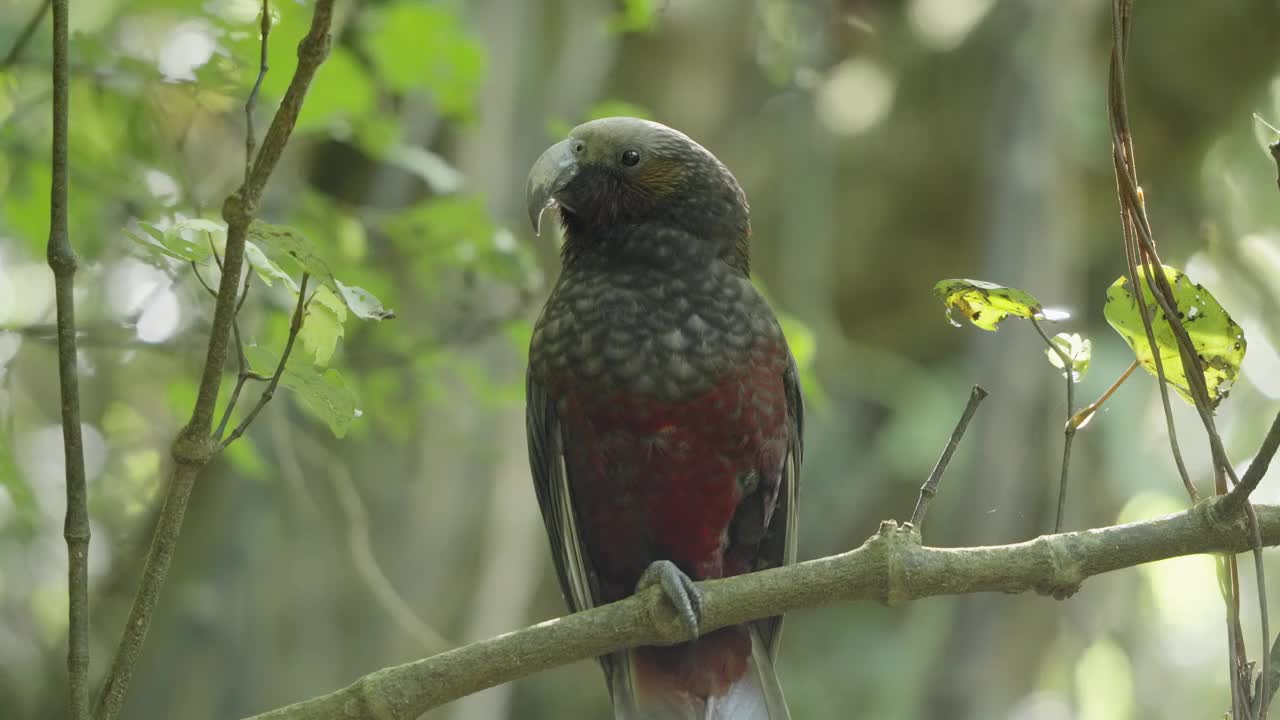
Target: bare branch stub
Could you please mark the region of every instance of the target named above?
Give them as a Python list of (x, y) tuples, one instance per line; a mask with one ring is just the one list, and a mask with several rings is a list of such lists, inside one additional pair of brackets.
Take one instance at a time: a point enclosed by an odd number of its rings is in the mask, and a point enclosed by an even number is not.
[(935, 496), (942, 477), (955, 451), (958, 447), (968, 427), (980, 404), (988, 395), (987, 391), (980, 386), (974, 385), (968, 402), (953, 432), (938, 461), (920, 490), (918, 501), (910, 520), (911, 524), (922, 532), (923, 523), (929, 506)]

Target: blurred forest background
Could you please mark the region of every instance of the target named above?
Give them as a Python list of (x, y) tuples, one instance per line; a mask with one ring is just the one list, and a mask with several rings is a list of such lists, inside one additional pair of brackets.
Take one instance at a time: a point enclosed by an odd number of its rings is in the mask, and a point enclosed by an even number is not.
[[(304, 229), (347, 281), (372, 290), (399, 318), (378, 324), (348, 321), (328, 363), (354, 392), (359, 411), (342, 439), (286, 392), (202, 475), (124, 715), (130, 718), (234, 718), (345, 685), (361, 674), (563, 614), (526, 465), (522, 383), (529, 329), (558, 269), (554, 232), (534, 237), (523, 212), (524, 178), (534, 158), (575, 123), (600, 115), (643, 114), (685, 131), (717, 154), (739, 177), (753, 205), (755, 275), (783, 313), (804, 369), (811, 409), (801, 512), (801, 558), (833, 554), (861, 543), (883, 518), (905, 519), (974, 382), (992, 391), (959, 452), (929, 519), (931, 545), (1017, 542), (1050, 530), (1062, 441), (1063, 385), (1030, 327), (1012, 320), (996, 335), (950, 327), (930, 289), (942, 277), (975, 277), (1025, 288), (1075, 317), (1059, 327), (1094, 340), (1094, 364), (1077, 397), (1093, 400), (1133, 357), (1100, 314), (1105, 288), (1124, 271), (1104, 102), (1111, 5), (1104, 0), (356, 0), (338, 3), (333, 53), (320, 71), (259, 216)], [(190, 413), (213, 304), (183, 263), (154, 264), (129, 237), (141, 221), (163, 226), (216, 213), (243, 173), (244, 101), (258, 69), (257, 0), (83, 0), (72, 2), (71, 239), (83, 259), (78, 285), (84, 427), (90, 486), (94, 678), (104, 672), (139, 575), (175, 433)], [(1221, 717), (1228, 705), (1224, 612), (1210, 558), (1196, 556), (1093, 579), (1066, 603), (1033, 596), (943, 597), (892, 609), (861, 603), (790, 616), (779, 670), (796, 718), (1095, 720)], [(1243, 375), (1218, 415), (1228, 450), (1242, 465), (1261, 439), (1280, 394), (1280, 203), (1266, 133), (1250, 114), (1280, 120), (1280, 5), (1273, 0), (1139, 3), (1129, 61), (1130, 107), (1148, 208), (1165, 258), (1211, 288), (1249, 336)], [(0, 716), (46, 719), (63, 716), (66, 595), (62, 461), (51, 277), (43, 256), (48, 231), (50, 60), (47, 18), (18, 56), (5, 57), (43, 0), (0, 0)], [(1067, 527), (1075, 529), (1155, 516), (1187, 504), (1170, 458), (1154, 380), (1140, 372), (1076, 440)], [(608, 699), (597, 666), (586, 661), (479, 694), (429, 714), (443, 720), (605, 718)], [(257, 119), (264, 128), (290, 76), (311, 3), (273, 0), (276, 21)], [(241, 319), (247, 342), (279, 349), (288, 327), (289, 292), (257, 282)], [(1193, 476), (1207, 492), (1209, 459), (1190, 406), (1174, 400)], [(1273, 469), (1254, 499), (1280, 502), (1280, 470)], [(1245, 633), (1257, 658), (1256, 608), (1245, 591)], [(328, 354), (313, 341), (294, 361)]]

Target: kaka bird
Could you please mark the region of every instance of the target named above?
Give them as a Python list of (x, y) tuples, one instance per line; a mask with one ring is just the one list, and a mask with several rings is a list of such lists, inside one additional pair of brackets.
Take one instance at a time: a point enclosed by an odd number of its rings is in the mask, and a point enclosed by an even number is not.
[[(679, 131), (645, 120), (617, 117), (583, 123), (539, 157), (528, 178), (528, 210), (536, 230), (545, 211), (556, 209), (564, 232), (561, 275), (535, 326), (530, 346), (526, 418), (532, 475), (562, 591), (571, 612), (617, 601), (648, 585), (659, 584), (693, 634), (697, 636), (702, 596), (692, 581), (726, 577), (795, 561), (798, 472), (801, 460), (803, 408), (796, 366), (774, 313), (749, 279), (749, 210), (744, 193), (730, 171), (711, 153)], [(671, 647), (642, 647), (601, 657), (617, 720), (781, 720), (789, 716), (773, 666), (783, 618), (777, 617), (725, 628)]]

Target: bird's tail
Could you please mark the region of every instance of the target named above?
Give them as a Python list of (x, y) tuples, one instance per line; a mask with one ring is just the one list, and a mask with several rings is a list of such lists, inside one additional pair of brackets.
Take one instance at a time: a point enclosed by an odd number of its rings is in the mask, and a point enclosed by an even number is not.
[(719, 629), (692, 642), (668, 647), (643, 647), (615, 655), (610, 678), (615, 720), (791, 720), (768, 650), (754, 624)]

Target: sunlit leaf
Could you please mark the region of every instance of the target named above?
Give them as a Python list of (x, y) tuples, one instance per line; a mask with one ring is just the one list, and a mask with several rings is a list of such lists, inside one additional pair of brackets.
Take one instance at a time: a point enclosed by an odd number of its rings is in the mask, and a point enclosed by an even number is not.
[(326, 286), (322, 286), (314, 295), (308, 306), (298, 339), (312, 354), (314, 362), (317, 366), (326, 367), (334, 353), (338, 342), (344, 335), (344, 324), (347, 317), (347, 309), (345, 303)]
[(360, 287), (346, 285), (340, 281), (334, 280), (335, 284), (346, 307), (359, 318), (369, 320), (376, 320), (391, 319), (395, 317), (395, 312), (384, 307), (379, 300), (368, 291)]
[(659, 3), (655, 0), (623, 0), (621, 10), (609, 21), (609, 29), (615, 32), (641, 32), (649, 30), (654, 26), (657, 15)]
[[(1087, 339), (1076, 333), (1060, 333), (1051, 338), (1051, 342), (1065, 354), (1071, 361), (1071, 370), (1073, 382), (1080, 382), (1087, 373), (1091, 362), (1091, 340)], [(1049, 361), (1053, 366), (1066, 372), (1063, 361), (1059, 354), (1046, 347), (1045, 353)]]
[(212, 254), (210, 242), (212, 238), (215, 245), (221, 245), (225, 234), (225, 225), (219, 222), (202, 218), (183, 218), (175, 221), (166, 227), (162, 228), (155, 224), (147, 222), (137, 222), (138, 226), (144, 232), (129, 231), (129, 236), (150, 254), (159, 253), (178, 260), (200, 263), (208, 259)]
[[(357, 413), (353, 394), (340, 374), (335, 369), (321, 370), (308, 363), (289, 362), (281, 377), (280, 384), (294, 392), (305, 407), (325, 421), (335, 436), (341, 438), (345, 435)], [(273, 374), (279, 361), (278, 355), (260, 346), (252, 346), (245, 349), (252, 368), (259, 373)]]
[[(1193, 281), (1178, 269), (1164, 265), (1163, 271), (1172, 289), (1178, 314), (1194, 346), (1211, 402), (1215, 407), (1227, 394), (1238, 374), (1247, 346), (1243, 331), (1207, 289)], [(1121, 277), (1108, 289), (1104, 313), (1107, 320), (1132, 348), (1141, 365), (1154, 376), (1157, 372), (1153, 353), (1147, 338), (1136, 299), (1131, 291), (1127, 277)], [(1144, 274), (1139, 273), (1145, 303), (1153, 311), (1152, 328), (1167, 381), (1188, 403), (1194, 404), (1173, 330), (1164, 313), (1158, 307)]]
[(1039, 317), (1043, 311), (1042, 305), (1035, 297), (1020, 289), (1007, 287), (983, 281), (967, 279), (947, 279), (935, 284), (934, 291), (947, 308), (947, 317), (955, 326), (961, 324), (953, 318), (957, 311), (976, 326), (984, 330), (995, 331), (999, 323), (1010, 315), (1026, 318)]
[(275, 263), (270, 260), (256, 244), (250, 241), (246, 241), (245, 248), (245, 259), (266, 285), (270, 287), (274, 285), (274, 281), (279, 280), (287, 287), (296, 293), (299, 289), (297, 282), (286, 272)]

